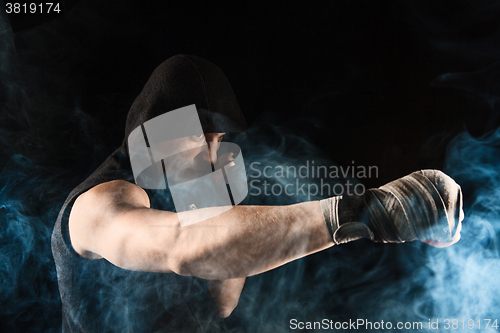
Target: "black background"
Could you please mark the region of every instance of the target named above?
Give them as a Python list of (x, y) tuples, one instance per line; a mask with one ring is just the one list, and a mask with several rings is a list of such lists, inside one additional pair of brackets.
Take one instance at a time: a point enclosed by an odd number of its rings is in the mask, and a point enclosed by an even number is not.
[[(229, 3), (177, 2), (150, 5), (129, 1), (81, 1), (68, 13), (40, 26), (24, 29), (18, 22), (15, 38), (16, 51), (22, 62), (43, 70), (45, 75), (55, 77), (52, 93), (68, 92), (65, 96), (58, 96), (57, 104), (70, 109), (77, 105), (100, 124), (106, 133), (102, 137), (106, 147), (117, 146), (122, 139), (124, 118), (128, 108), (154, 68), (168, 57), (179, 53), (194, 54), (208, 59), (221, 67), (229, 78), (250, 124), (261, 115), (272, 113), (280, 125), (305, 116), (320, 121), (320, 128), (294, 128), (332, 156), (341, 164), (349, 164), (353, 160), (358, 164), (379, 166), (385, 181), (423, 167), (439, 167), (447, 138), (465, 125), (474, 135), (481, 135), (498, 125), (491, 118), (489, 107), (471, 109), (471, 104), (463, 92), (447, 88), (431, 87), (431, 81), (440, 75), (452, 72), (468, 72), (482, 69), (495, 62), (496, 17), (477, 4), (398, 1), (274, 2), (263, 4), (248, 2)], [(467, 51), (470, 41), (481, 40), (486, 46), (479, 55), (472, 56)], [(458, 44), (456, 49), (443, 47), (438, 44)]]

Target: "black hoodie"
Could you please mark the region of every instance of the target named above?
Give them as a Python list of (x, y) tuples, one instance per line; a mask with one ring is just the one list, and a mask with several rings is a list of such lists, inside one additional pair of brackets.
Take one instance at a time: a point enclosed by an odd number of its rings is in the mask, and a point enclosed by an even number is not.
[[(194, 56), (178, 55), (170, 58), (157, 67), (128, 112), (124, 143), (88, 178), (70, 193), (61, 210), (55, 225), (52, 238), (52, 249), (55, 261), (63, 310), (63, 332), (219, 332), (219, 327), (215, 307), (203, 280), (192, 277), (184, 277), (173, 274), (128, 271), (115, 266), (104, 259), (96, 260), (86, 259), (78, 255), (71, 245), (68, 228), (68, 220), (72, 205), (78, 196), (99, 184), (118, 179), (134, 183), (127, 147), (127, 139), (130, 132), (146, 121), (164, 113), (192, 104), (196, 105), (204, 133), (238, 131), (245, 130), (245, 121), (228, 80), (219, 68), (204, 59)], [(151, 208), (174, 210), (166, 204), (167, 200), (155, 200), (169, 195), (167, 191), (147, 191), (151, 201)]]

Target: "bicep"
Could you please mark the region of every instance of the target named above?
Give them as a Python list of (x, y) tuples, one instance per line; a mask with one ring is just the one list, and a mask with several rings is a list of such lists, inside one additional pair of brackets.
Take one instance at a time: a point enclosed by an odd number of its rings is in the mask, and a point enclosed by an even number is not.
[(144, 271), (172, 272), (171, 266), (174, 240), (177, 227), (177, 219), (175, 213), (161, 211), (148, 208), (132, 208), (116, 215), (109, 221), (101, 225), (95, 232), (95, 238), (97, 241), (95, 245), (95, 251), (112, 263), (124, 269)]
[(94, 188), (78, 198), (73, 207), (70, 217), (69, 225), (71, 241), (76, 251), (81, 255), (88, 258), (104, 258), (119, 267), (131, 270), (171, 272), (171, 263), (170, 248), (174, 240), (178, 222), (175, 213), (161, 211), (149, 208), (149, 200), (146, 193), (140, 188), (135, 185), (125, 182), (117, 182)]

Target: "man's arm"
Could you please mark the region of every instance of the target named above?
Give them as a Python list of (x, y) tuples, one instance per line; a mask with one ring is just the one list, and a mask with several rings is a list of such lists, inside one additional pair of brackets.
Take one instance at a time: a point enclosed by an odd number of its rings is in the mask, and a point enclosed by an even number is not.
[[(165, 272), (196, 276), (211, 280), (240, 278), (240, 282), (231, 286), (235, 288), (220, 289), (219, 283), (209, 284), (214, 300), (224, 300), (230, 313), (241, 289), (234, 293), (223, 294), (230, 289), (235, 290), (242, 287), (244, 277), (266, 271), (301, 257), (332, 246), (361, 238), (385, 242), (401, 242), (419, 239), (433, 246), (448, 246), (458, 241), (463, 217), (461, 188), (448, 176), (438, 170), (423, 170), (391, 182), (377, 189), (370, 189), (361, 197), (334, 197), (317, 202), (308, 202), (287, 206), (238, 206), (213, 218), (182, 228), (179, 224), (178, 215), (194, 212), (173, 213), (150, 209), (148, 196), (140, 187), (124, 181), (114, 181), (97, 186), (77, 198), (70, 215), (69, 226), (72, 245), (80, 255), (90, 258), (104, 258), (118, 266), (126, 269)], [(204, 212), (209, 209), (195, 210), (195, 214)]]
[(70, 235), (73, 247), (82, 256), (92, 258), (105, 258), (112, 263), (124, 269), (162, 272), (174, 272), (180, 275), (196, 276), (207, 279), (230, 279), (254, 275), (274, 268), (296, 259), (332, 246), (333, 242), (326, 227), (319, 202), (308, 202), (287, 206), (238, 206), (216, 217), (185, 227), (180, 227), (176, 213), (150, 209), (149, 200), (144, 190), (133, 184), (123, 181), (113, 181), (96, 186), (82, 195), (76, 200), (71, 213), (69, 223)]

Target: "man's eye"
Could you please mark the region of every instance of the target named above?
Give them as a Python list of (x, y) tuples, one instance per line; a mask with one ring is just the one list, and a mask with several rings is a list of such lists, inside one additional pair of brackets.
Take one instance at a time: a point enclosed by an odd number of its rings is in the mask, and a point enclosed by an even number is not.
[(219, 142), (222, 142), (224, 137), (225, 136), (220, 136), (218, 139)]

